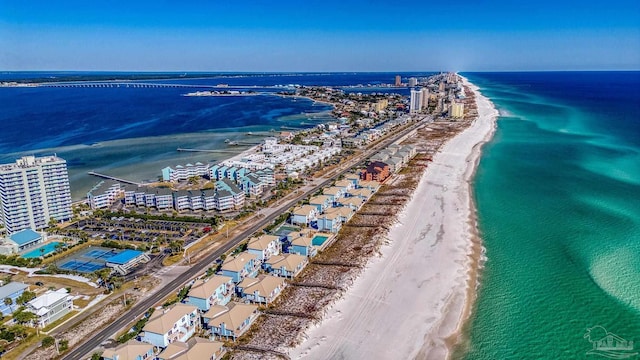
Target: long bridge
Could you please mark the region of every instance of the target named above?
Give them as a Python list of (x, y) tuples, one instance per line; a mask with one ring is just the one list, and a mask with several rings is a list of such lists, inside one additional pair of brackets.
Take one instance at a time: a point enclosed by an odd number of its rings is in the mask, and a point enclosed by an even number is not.
[(89, 81), (85, 82), (49, 82), (34, 84), (33, 87), (74, 88), (180, 88), (203, 89), (209, 89), (221, 91), (229, 89), (283, 89), (283, 86), (267, 86), (245, 85), (217, 85), (195, 84), (161, 83), (135, 82), (111, 82), (92, 82)]

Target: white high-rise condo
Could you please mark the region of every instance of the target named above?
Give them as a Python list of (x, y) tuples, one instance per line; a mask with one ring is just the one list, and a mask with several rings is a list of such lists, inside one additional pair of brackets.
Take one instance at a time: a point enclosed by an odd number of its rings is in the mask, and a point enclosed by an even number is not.
[(411, 91), (410, 102), (410, 113), (415, 113), (419, 112), (422, 108), (422, 94), (421, 90), (412, 89)]
[(28, 228), (38, 230), (47, 227), (50, 220), (63, 221), (70, 219), (72, 215), (71, 202), (72, 204), (66, 161), (56, 156), (38, 157), (26, 156), (11, 164), (0, 164), (0, 213), (9, 234)]

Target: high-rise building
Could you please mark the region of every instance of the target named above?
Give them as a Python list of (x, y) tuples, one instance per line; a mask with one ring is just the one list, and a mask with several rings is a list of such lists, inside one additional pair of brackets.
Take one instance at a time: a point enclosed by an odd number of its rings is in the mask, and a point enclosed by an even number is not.
[(421, 89), (421, 98), (422, 96), (421, 103), (421, 107), (422, 109), (426, 109), (428, 106), (430, 93), (429, 95), (429, 89), (425, 87)]
[(422, 95), (421, 90), (411, 89), (410, 106), (410, 113), (415, 113), (419, 112), (422, 108)]
[(16, 163), (0, 165), (0, 213), (9, 234), (28, 228), (38, 230), (47, 227), (50, 220), (63, 221), (70, 219), (72, 215), (71, 202), (72, 204), (66, 161), (56, 156), (39, 157), (27, 156), (16, 161)]
[(417, 78), (413, 77), (412, 77), (408, 79), (408, 85), (409, 87), (413, 87), (417, 86)]
[(401, 86), (402, 84), (401, 80), (401, 76), (400, 75), (396, 75), (395, 78), (395, 86)]
[(464, 103), (458, 101), (454, 101), (451, 106), (450, 111), (450, 117), (455, 118), (461, 118), (463, 117), (464, 109)]

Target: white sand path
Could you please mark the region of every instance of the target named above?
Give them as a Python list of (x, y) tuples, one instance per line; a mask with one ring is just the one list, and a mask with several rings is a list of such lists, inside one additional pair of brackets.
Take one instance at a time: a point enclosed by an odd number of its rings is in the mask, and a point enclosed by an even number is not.
[(307, 331), (303, 343), (290, 351), (291, 358), (320, 359), (444, 359), (448, 352), (445, 339), (458, 332), (465, 316), (469, 299), (469, 280), (473, 271), (471, 257), (473, 241), (476, 231), (470, 191), (470, 185), (480, 153), (481, 144), (489, 140), (493, 134), (497, 112), (489, 100), (485, 98), (471, 85), (476, 95), (479, 117), (470, 127), (447, 142), (428, 167), (409, 203), (399, 216), (399, 222), (389, 233), (390, 244), (382, 247), (382, 256), (371, 260), (363, 273), (332, 308), (328, 309), (321, 323)]

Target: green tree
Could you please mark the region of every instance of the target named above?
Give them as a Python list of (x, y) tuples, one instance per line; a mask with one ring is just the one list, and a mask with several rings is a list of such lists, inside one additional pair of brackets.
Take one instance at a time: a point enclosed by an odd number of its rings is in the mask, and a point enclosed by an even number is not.
[(102, 356), (101, 357), (101, 353), (95, 352), (97, 353), (93, 353), (91, 357), (91, 360), (101, 360)]
[(66, 351), (69, 347), (68, 344), (68, 340), (64, 339), (59, 341), (59, 350), (62, 352)]
[(16, 303), (20, 305), (22, 305), (32, 300), (36, 297), (36, 294), (33, 292), (29, 291), (25, 291), (17, 298), (16, 299)]
[(13, 315), (13, 320), (19, 324), (27, 324), (32, 323), (35, 319), (36, 321), (37, 317), (36, 314), (26, 310), (24, 307), (20, 307)]
[(10, 297), (6, 297), (4, 300), (4, 304), (8, 306), (11, 310), (12, 304), (13, 306), (13, 301)]
[(182, 244), (179, 242), (177, 241), (173, 241), (169, 243), (169, 249), (171, 253), (171, 254), (178, 253), (181, 251), (182, 251)]
[(55, 340), (54, 338), (50, 336), (47, 336), (41, 340), (41, 345), (43, 348), (47, 348), (52, 346), (55, 344)]

